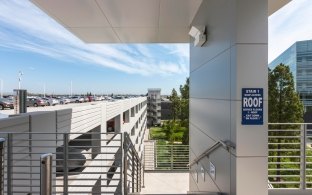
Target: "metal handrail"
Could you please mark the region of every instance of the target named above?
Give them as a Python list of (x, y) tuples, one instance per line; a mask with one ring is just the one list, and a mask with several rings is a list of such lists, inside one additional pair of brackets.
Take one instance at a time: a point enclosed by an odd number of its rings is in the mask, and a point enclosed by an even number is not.
[(135, 157), (138, 159), (140, 159), (138, 154), (136, 150), (135, 151), (135, 147), (130, 138), (129, 134), (126, 132), (125, 133), (125, 138), (124, 143), (126, 143), (126, 141), (129, 143), (128, 148), (129, 148), (133, 149)]
[(290, 188), (304, 190), (312, 187), (309, 183), (311, 180), (308, 169), (312, 166), (307, 162), (311, 162), (311, 156), (308, 155), (311, 154), (311, 148), (307, 146), (311, 144), (309, 132), (312, 132), (307, 127), (312, 123), (268, 123), (273, 127), (278, 126), (272, 130), (273, 129), (268, 129), (268, 152), (269, 150), (268, 159), (268, 177), (269, 181), (268, 184), (271, 184), (274, 189), (283, 189)]
[(189, 165), (190, 167), (195, 164), (197, 163), (203, 158), (207, 156), (215, 150), (221, 146), (227, 150), (228, 152), (231, 148), (234, 149), (236, 148), (233, 145), (223, 141), (220, 140), (216, 142), (210, 147), (206, 150), (199, 156), (190, 163), (189, 163), (188, 167)]
[(107, 145), (113, 140), (114, 140), (114, 138), (119, 134), (115, 134), (106, 142), (106, 146)]
[(7, 141), (3, 138), (0, 138), (0, 195), (3, 195), (4, 193), (4, 184), (3, 186), (4, 182), (4, 159), (5, 141)]
[(312, 123), (268, 123), (268, 125), (312, 125)]
[(145, 145), (144, 150), (144, 162), (146, 165), (145, 167), (147, 171), (180, 171), (189, 170), (189, 167), (187, 166), (189, 162), (189, 145), (184, 145), (180, 144), (174, 145), (158, 145), (154, 144), (152, 145)]
[[(121, 187), (122, 179), (122, 158), (121, 154), (122, 142), (122, 134), (118, 133), (114, 140), (111, 140), (110, 145), (106, 144), (107, 139), (103, 139), (107, 133), (97, 133), (89, 132), (80, 133), (78, 137), (71, 135), (77, 133), (41, 133), (37, 132), (5, 133), (0, 132), (0, 139), (4, 136), (5, 143), (1, 156), (3, 160), (2, 177), (5, 181), (0, 182), (0, 194), (13, 194), (17, 193), (26, 194), (39, 194), (40, 190), (45, 190), (43, 194), (47, 195), (45, 186), (50, 186), (49, 193), (52, 185), (52, 194), (65, 194), (79, 193), (86, 194), (93, 193), (92, 189), (96, 189), (96, 193), (105, 193), (115, 191), (118, 193)], [(46, 177), (42, 175), (44, 172), (40, 171), (43, 164), (39, 157), (47, 153), (51, 153), (53, 157), (49, 166), (52, 166), (51, 172), (52, 176)]]
[[(123, 174), (124, 186), (124, 195), (128, 195), (130, 188), (132, 193), (139, 192), (141, 191), (142, 181), (141, 182), (142, 176), (142, 160), (139, 156), (136, 150), (134, 145), (131, 140), (129, 135), (126, 131), (124, 134), (123, 149), (124, 150), (123, 155), (123, 161), (124, 165), (123, 169), (124, 176)], [(129, 175), (128, 171), (132, 172)], [(128, 180), (128, 176), (129, 178), (131, 180)]]

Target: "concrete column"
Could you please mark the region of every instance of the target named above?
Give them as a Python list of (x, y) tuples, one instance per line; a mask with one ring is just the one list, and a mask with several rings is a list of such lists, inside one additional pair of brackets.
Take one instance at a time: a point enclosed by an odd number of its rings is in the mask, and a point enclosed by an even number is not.
[(122, 119), (121, 115), (117, 115), (114, 119), (115, 124), (115, 128), (113, 129), (115, 129), (115, 133), (120, 133), (121, 132), (122, 122), (121, 117)]
[(130, 121), (130, 110), (126, 110), (128, 111), (125, 111), (125, 118), (123, 119), (125, 123), (129, 123)]
[(136, 107), (132, 107), (131, 110), (131, 117), (134, 117), (135, 115), (135, 109), (134, 108)]
[[(203, 2), (191, 25), (206, 25), (208, 38), (206, 43), (201, 47), (190, 46), (190, 60), (191, 64), (190, 73), (190, 162), (198, 156), (218, 140), (229, 141), (235, 145), (236, 149), (229, 152), (222, 148), (218, 148), (207, 158), (202, 159), (198, 165), (192, 166), (191, 173), (198, 173), (198, 180), (194, 174), (190, 174), (190, 191), (214, 191), (229, 194), (246, 195), (255, 194), (263, 195), (267, 194), (267, 110), (267, 81), (267, 44), (268, 40), (267, 1), (261, 0), (210, 0)], [(264, 88), (264, 125), (241, 125), (242, 88)], [(214, 178), (209, 172), (211, 168), (210, 163), (214, 164), (216, 173)], [(203, 170), (205, 177), (200, 176)]]
[(98, 146), (98, 148), (94, 147), (95, 148), (91, 148), (92, 155), (92, 159), (94, 159), (100, 152), (101, 154), (101, 143), (100, 138), (101, 140), (101, 133), (100, 135), (101, 130), (101, 126), (99, 126), (95, 128), (90, 132), (92, 133), (91, 136), (92, 141), (91, 142), (92, 144), (90, 145), (94, 146)]

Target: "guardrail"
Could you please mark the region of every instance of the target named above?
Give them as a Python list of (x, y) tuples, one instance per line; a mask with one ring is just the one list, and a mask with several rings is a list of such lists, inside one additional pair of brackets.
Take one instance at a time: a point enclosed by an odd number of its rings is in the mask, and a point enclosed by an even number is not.
[[(132, 192), (138, 192), (141, 188), (141, 183), (140, 176), (134, 177), (129, 182), (123, 171), (128, 169), (125, 162), (131, 161), (130, 165), (134, 165), (141, 166), (140, 162), (136, 155), (133, 145), (124, 134), (114, 134), (94, 132), (80, 134), (78, 133), (1, 133), (0, 136), (5, 139), (0, 139), (0, 152), (3, 152), (1, 156), (3, 173), (1, 177), (1, 185), (0, 194), (10, 195), (21, 194), (29, 194), (33, 195), (51, 192), (54, 195), (83, 194), (128, 194), (129, 185)], [(129, 158), (129, 151), (136, 156), (133, 159)], [(134, 169), (130, 169), (131, 174), (135, 174), (140, 175)], [(3, 143), (3, 148), (1, 151), (1, 143)], [(126, 140), (127, 146), (123, 143)], [(50, 186), (52, 189), (46, 189)], [(41, 155), (51, 153), (48, 155)]]
[(126, 195), (131, 192), (131, 193), (140, 192), (144, 177), (143, 176), (143, 165), (141, 159), (136, 151), (134, 146), (128, 134), (129, 133), (124, 133), (124, 173), (123, 171), (124, 177), (124, 194)]
[(145, 170), (148, 171), (163, 171), (184, 170), (189, 170), (188, 164), (189, 162), (189, 146), (187, 145), (179, 145), (181, 144), (173, 145), (157, 145), (155, 141), (155, 144), (149, 145), (145, 145), (144, 152), (144, 160)]
[(268, 150), (269, 154), (268, 159), (268, 173), (269, 185), (273, 188), (292, 188), (303, 189), (312, 188), (312, 130), (310, 127), (312, 124), (302, 123), (270, 123), (268, 133)]

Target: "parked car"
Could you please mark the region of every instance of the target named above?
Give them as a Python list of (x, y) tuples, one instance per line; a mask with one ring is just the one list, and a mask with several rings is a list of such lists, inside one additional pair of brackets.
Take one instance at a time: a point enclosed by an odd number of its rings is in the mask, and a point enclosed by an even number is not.
[(47, 101), (40, 98), (27, 98), (26, 105), (28, 107), (32, 106), (36, 107), (41, 106), (46, 106), (48, 105)]
[(66, 104), (71, 103), (71, 100), (69, 98), (63, 97), (59, 97), (61, 98), (58, 98), (60, 104)]
[(102, 96), (94, 96), (95, 101), (103, 101), (104, 99), (104, 97)]
[(113, 99), (118, 100), (126, 99), (122, 96), (114, 96)]
[(54, 106), (60, 103), (59, 100), (58, 100), (54, 98), (42, 98), (42, 99), (47, 101), (47, 105), (50, 106)]
[(81, 103), (85, 102), (85, 101), (84, 97), (76, 96), (74, 96), (70, 98), (70, 101), (76, 103)]
[(5, 108), (14, 109), (13, 101), (10, 100), (5, 98), (0, 98), (0, 110), (4, 110)]

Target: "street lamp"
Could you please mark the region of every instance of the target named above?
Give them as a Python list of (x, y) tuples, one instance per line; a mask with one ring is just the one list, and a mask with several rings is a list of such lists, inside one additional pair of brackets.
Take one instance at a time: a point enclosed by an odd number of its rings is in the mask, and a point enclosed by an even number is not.
[(21, 89), (21, 78), (23, 74), (23, 72), (21, 71), (19, 71), (18, 76), (18, 89)]
[(3, 79), (0, 79), (0, 98), (3, 98)]
[(71, 80), (70, 87), (70, 95), (72, 98), (72, 85), (73, 85)]
[(45, 99), (46, 96), (46, 83), (44, 83), (43, 88), (43, 93)]

